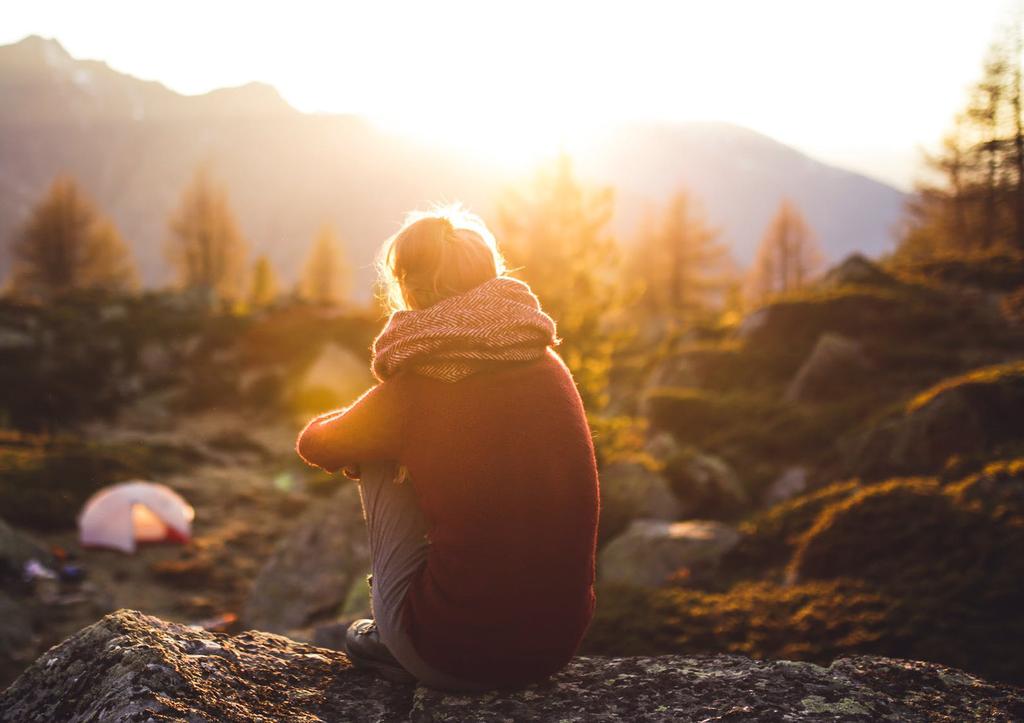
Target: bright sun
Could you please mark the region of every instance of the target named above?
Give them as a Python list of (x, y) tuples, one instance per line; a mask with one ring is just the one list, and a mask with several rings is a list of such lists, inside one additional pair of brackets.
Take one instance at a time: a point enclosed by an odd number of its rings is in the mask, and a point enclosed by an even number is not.
[(434, 115), (414, 117), (404, 114), (376, 114), (371, 117), (380, 127), (416, 140), (467, 152), (477, 157), (517, 170), (531, 168), (538, 162), (563, 151), (571, 153), (577, 152), (598, 133), (598, 127), (579, 117), (528, 114), (492, 113), (478, 111), (470, 114)]

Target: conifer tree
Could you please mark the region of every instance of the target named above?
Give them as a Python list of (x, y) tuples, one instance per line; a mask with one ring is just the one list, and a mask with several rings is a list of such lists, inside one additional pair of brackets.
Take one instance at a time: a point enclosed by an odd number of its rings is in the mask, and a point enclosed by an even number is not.
[(171, 217), (169, 226), (170, 232), (166, 247), (167, 257), (176, 270), (179, 287), (199, 291), (208, 301), (237, 298), (241, 293), (244, 280), (247, 248), (229, 204), (226, 190), (213, 179), (206, 167), (200, 167), (184, 190), (178, 207)]
[(616, 243), (607, 228), (614, 209), (614, 191), (609, 187), (590, 189), (583, 187), (575, 178), (570, 157), (562, 155), (551, 165), (540, 170), (530, 185), (521, 191), (510, 190), (499, 204), (500, 241), (510, 267), (532, 287), (547, 312), (555, 318), (563, 345), (558, 349), (573, 373), (585, 402), (597, 412), (605, 405), (611, 358), (617, 340), (607, 325), (608, 318), (621, 307), (623, 297), (619, 272), (620, 254)]
[(709, 226), (699, 205), (689, 192), (680, 189), (670, 200), (661, 218), (647, 221), (634, 248), (632, 267), (645, 286), (642, 299), (649, 312), (685, 324), (691, 323), (723, 296), (729, 282), (727, 249), (718, 241), (718, 230)]
[(783, 199), (776, 214), (767, 228), (760, 244), (751, 274), (750, 286), (754, 299), (760, 303), (775, 295), (792, 291), (804, 286), (820, 269), (824, 259), (812, 231), (799, 211), (788, 199)]
[(135, 287), (138, 278), (126, 246), (113, 222), (100, 214), (70, 176), (60, 176), (54, 180), (43, 199), (35, 206), (27, 222), (15, 239), (12, 250), (13, 263), (11, 285), (14, 295), (48, 301), (64, 292), (82, 289), (100, 289), (110, 291), (121, 291)]
[(896, 257), (911, 260), (941, 254), (968, 254), (1013, 249), (1024, 251), (1024, 91), (1022, 87), (1021, 55), (1024, 33), (1019, 16), (1000, 29), (984, 60), (981, 77), (971, 89), (966, 107), (956, 116), (953, 129), (946, 137), (938, 151), (924, 157), (930, 178), (919, 183), (907, 206), (907, 215)]
[(326, 224), (320, 228), (307, 257), (300, 285), (302, 296), (315, 303), (324, 305), (341, 303), (347, 299), (351, 286), (351, 271), (333, 228)]
[(249, 297), (249, 302), (252, 307), (257, 308), (266, 306), (274, 302), (279, 293), (280, 287), (276, 273), (267, 256), (263, 253), (257, 259), (253, 267)]

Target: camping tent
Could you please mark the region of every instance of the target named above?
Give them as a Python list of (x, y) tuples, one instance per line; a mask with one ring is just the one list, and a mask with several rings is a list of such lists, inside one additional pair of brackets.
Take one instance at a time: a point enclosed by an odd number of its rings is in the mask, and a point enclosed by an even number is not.
[(165, 485), (136, 480), (106, 487), (95, 493), (85, 504), (78, 520), (80, 541), (83, 546), (106, 547), (134, 553), (138, 541), (169, 541), (186, 542), (191, 538), (191, 525), (195, 511), (182, 497)]

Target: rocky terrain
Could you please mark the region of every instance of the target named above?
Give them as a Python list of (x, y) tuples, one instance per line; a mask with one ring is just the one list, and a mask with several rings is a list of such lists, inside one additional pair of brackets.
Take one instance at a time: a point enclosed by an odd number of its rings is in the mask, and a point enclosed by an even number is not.
[[(786, 665), (743, 663), (742, 671), (848, 671), (850, 656), (880, 656), (929, 662), (907, 668), (871, 661), (869, 670), (937, 670), (942, 664), (1001, 684), (1024, 684), (1024, 445), (1018, 410), (1024, 397), (1023, 265), (1015, 258), (893, 271), (854, 257), (832, 271), (818, 286), (755, 310), (738, 325), (696, 330), (659, 348), (624, 348), (616, 360), (611, 406), (630, 434), (597, 434), (602, 496), (596, 615), (580, 652), (587, 657), (573, 673), (584, 677), (600, 657), (720, 655), (801, 662)], [(0, 687), (10, 682), (45, 649), (118, 608), (132, 608), (171, 621), (235, 634), (249, 628), (339, 650), (346, 622), (367, 612), (368, 550), (355, 487), (303, 467), (290, 446), (306, 416), (349, 400), (369, 385), (365, 354), (380, 319), (360, 312), (289, 306), (243, 315), (191, 306), (187, 298), (148, 294), (128, 299), (79, 299), (49, 307), (0, 304), (0, 345), (7, 353), (0, 373), (8, 393), (0, 402), (0, 511)], [(196, 506), (195, 538), (187, 546), (145, 545), (133, 556), (78, 547), (73, 522), (83, 500), (105, 484), (133, 477), (165, 482)]]
[(231, 637), (171, 623), (133, 611), (120, 609), (45, 653), (0, 697), (0, 720), (5, 721), (223, 721), (471, 721), (718, 720), (741, 721), (1009, 721), (1024, 718), (1024, 691), (988, 683), (967, 673), (939, 665), (865, 656), (838, 659), (827, 668), (808, 663), (754, 661), (741, 656), (582, 657), (549, 680), (520, 690), (461, 695), (390, 683), (354, 668), (344, 654), (295, 642), (281, 636), (251, 631)]

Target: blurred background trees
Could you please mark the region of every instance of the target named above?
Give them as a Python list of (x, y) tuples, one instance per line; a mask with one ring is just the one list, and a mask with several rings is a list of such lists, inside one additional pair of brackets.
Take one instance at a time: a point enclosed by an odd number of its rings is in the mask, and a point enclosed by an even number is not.
[(673, 195), (660, 217), (653, 215), (646, 220), (637, 235), (628, 266), (632, 277), (642, 281), (641, 304), (647, 313), (680, 326), (686, 326), (705, 316), (713, 306), (721, 302), (730, 282), (732, 268), (728, 250), (719, 240), (719, 230), (710, 226), (698, 201), (688, 190), (680, 190)]
[(68, 291), (88, 289), (110, 291), (119, 291), (134, 287), (137, 283), (135, 268), (117, 228), (110, 219), (102, 216), (71, 176), (61, 176), (55, 179), (44, 197), (34, 208), (28, 221), (12, 245), (13, 266), (11, 277), (11, 290), (16, 296), (46, 301)]
[(207, 167), (200, 167), (183, 193), (178, 207), (171, 217), (169, 225), (170, 234), (166, 246), (167, 257), (175, 269), (179, 286), (196, 291), (210, 303), (218, 299), (238, 299), (244, 282), (247, 251), (246, 244), (230, 206), (226, 189), (213, 179)]
[(508, 191), (499, 205), (497, 229), (503, 251), (514, 274), (526, 280), (540, 299), (544, 308), (557, 322), (559, 336), (564, 340), (558, 350), (574, 375), (587, 408), (598, 412), (607, 402), (607, 381), (616, 338), (607, 326), (625, 298), (619, 274), (621, 255), (608, 227), (614, 210), (614, 193), (612, 187), (586, 188), (577, 181), (573, 171), (571, 158), (564, 154), (538, 172), (530, 185), (524, 189)]
[(277, 275), (269, 259), (265, 254), (260, 254), (253, 266), (248, 302), (252, 308), (260, 308), (272, 304), (276, 299), (280, 290), (280, 286)]
[(776, 214), (767, 228), (758, 249), (756, 258), (750, 272), (749, 286), (752, 299), (757, 302), (763, 302), (776, 295), (793, 291), (804, 286), (823, 267), (824, 259), (814, 234), (801, 213), (791, 201), (783, 198)]
[(930, 175), (918, 185), (908, 205), (908, 221), (903, 231), (898, 256), (906, 260), (918, 260), (942, 254), (962, 255), (1011, 250), (1024, 251), (1024, 115), (1022, 111), (1022, 30), (1018, 19), (1001, 28), (985, 59), (981, 77), (971, 89), (967, 105), (957, 117), (938, 151), (924, 158)]
[(316, 304), (323, 305), (337, 304), (347, 299), (351, 291), (351, 268), (346, 259), (340, 243), (332, 225), (324, 224), (315, 238), (307, 256), (300, 281), (300, 296)]

